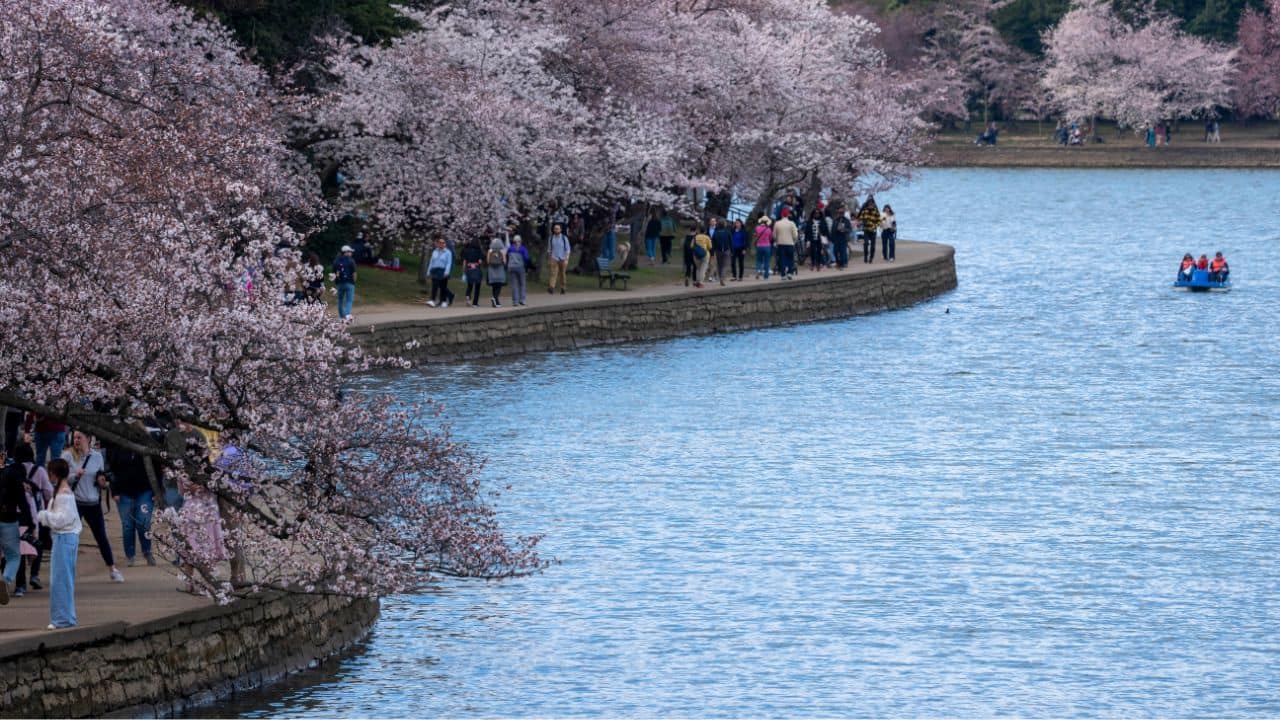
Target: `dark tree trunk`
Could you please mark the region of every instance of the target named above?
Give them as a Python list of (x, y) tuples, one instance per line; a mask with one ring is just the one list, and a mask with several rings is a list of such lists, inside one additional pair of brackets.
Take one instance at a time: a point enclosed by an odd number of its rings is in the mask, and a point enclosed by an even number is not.
[(396, 238), (389, 234), (384, 234), (378, 255), (378, 259), (382, 260), (389, 264), (395, 256), (395, 249), (398, 243)]
[(419, 239), (419, 266), (417, 274), (417, 282), (422, 285), (426, 285), (429, 283), (428, 266), (430, 261), (431, 249), (433, 244), (428, 237), (424, 236)]
[(803, 197), (804, 206), (808, 212), (812, 212), (812, 209), (816, 207), (821, 194), (821, 181), (817, 171), (809, 173), (808, 182)]
[(710, 215), (723, 218), (727, 217), (732, 205), (732, 193), (726, 190), (714, 193), (708, 193), (706, 204), (706, 212)]
[(614, 218), (612, 210), (594, 209), (584, 215), (585, 229), (584, 240), (580, 243), (580, 247), (574, 249), (580, 252), (578, 264), (572, 271), (579, 274), (595, 275), (598, 271), (596, 261), (603, 246), (602, 241), (605, 232), (612, 226)]

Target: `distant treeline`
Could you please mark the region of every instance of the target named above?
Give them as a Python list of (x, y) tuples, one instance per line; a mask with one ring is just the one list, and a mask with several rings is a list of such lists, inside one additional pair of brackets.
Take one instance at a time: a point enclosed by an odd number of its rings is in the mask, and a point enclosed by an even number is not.
[[(1230, 42), (1235, 40), (1241, 14), (1246, 7), (1263, 8), (1264, 0), (1154, 0), (1155, 9), (1181, 18), (1185, 32), (1201, 37)], [(1070, 0), (1014, 0), (994, 14), (995, 25), (1008, 42), (1037, 55), (1042, 54), (1041, 36), (1044, 31), (1055, 25), (1068, 10)], [(925, 9), (938, 4), (946, 4), (946, 0), (832, 0), (834, 5), (857, 7), (861, 5), (882, 14), (912, 9)], [(1145, 0), (1114, 0), (1113, 4), (1122, 15), (1129, 14), (1135, 9), (1146, 4)]]

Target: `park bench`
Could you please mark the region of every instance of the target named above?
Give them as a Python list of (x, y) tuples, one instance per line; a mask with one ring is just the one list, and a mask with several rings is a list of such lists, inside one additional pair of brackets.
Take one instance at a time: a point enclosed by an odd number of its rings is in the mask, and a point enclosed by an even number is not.
[(617, 272), (610, 270), (610, 261), (605, 258), (597, 258), (598, 274), (598, 287), (602, 289), (607, 281), (611, 289), (618, 289), (616, 286), (619, 281), (623, 284), (622, 290), (626, 290), (628, 285), (630, 275), (626, 273)]

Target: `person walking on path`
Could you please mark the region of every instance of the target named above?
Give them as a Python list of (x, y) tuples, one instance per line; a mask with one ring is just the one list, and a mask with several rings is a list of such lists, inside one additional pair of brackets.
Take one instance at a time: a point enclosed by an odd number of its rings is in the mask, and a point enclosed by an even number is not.
[(849, 244), (854, 231), (853, 224), (843, 203), (839, 203), (833, 209), (831, 236), (833, 249), (834, 262), (837, 268), (845, 270), (849, 261)]
[(452, 268), (453, 254), (448, 248), (444, 237), (438, 235), (435, 240), (435, 247), (432, 252), (428, 266), (428, 272), (431, 282), (431, 293), (430, 298), (425, 304), (430, 307), (447, 307), (454, 300), (454, 294), (449, 290), (448, 285)]
[(567, 266), (572, 249), (572, 246), (567, 236), (564, 235), (561, 225), (557, 224), (553, 226), (553, 233), (549, 241), (550, 277), (548, 287), (548, 293), (554, 293), (558, 283), (561, 294), (565, 294), (565, 289), (567, 282)]
[(73, 627), (78, 624), (74, 603), (76, 568), (80, 534), (82, 526), (75, 496), (69, 481), (69, 465), (63, 458), (50, 461), (49, 468), (56, 489), (49, 509), (40, 512), (37, 519), (43, 525), (50, 529), (53, 539), (52, 546), (50, 600), (50, 629)]
[(773, 245), (771, 221), (767, 215), (762, 215), (757, 222), (756, 229), (755, 257), (756, 261), (756, 279), (768, 279), (771, 267)]
[(882, 257), (889, 262), (894, 262), (896, 259), (896, 217), (890, 205), (886, 204), (883, 209), (880, 222), (882, 245)]
[(701, 289), (709, 271), (712, 242), (708, 232), (714, 230), (714, 219), (708, 231), (698, 233), (694, 236), (692, 251), (696, 265), (694, 286)]
[(682, 256), (684, 275), (684, 283), (685, 287), (697, 282), (697, 266), (693, 248), (694, 248), (695, 232), (690, 232), (686, 234), (682, 244)]
[(107, 535), (102, 507), (100, 490), (107, 487), (104, 472), (105, 467), (102, 455), (92, 448), (89, 436), (80, 430), (72, 433), (72, 446), (62, 456), (69, 466), (69, 476), (79, 516), (90, 528), (102, 558), (109, 570), (111, 581), (123, 582), (124, 578), (116, 566), (110, 542)]
[(501, 240), (495, 238), (491, 241), (487, 257), (487, 278), (492, 294), (491, 303), (493, 307), (501, 307), (500, 297), (502, 289), (507, 282), (507, 254)]
[(811, 270), (815, 272), (821, 270), (825, 263), (824, 244), (828, 242), (828, 228), (826, 219), (821, 209), (816, 207), (811, 211), (809, 219), (805, 222), (804, 235)]
[(507, 275), (511, 287), (512, 303), (516, 306), (525, 306), (527, 298), (527, 266), (530, 262), (528, 251), (523, 245), (521, 235), (512, 235), (510, 246), (507, 251)]
[(656, 209), (651, 212), (645, 227), (645, 235), (644, 239), (646, 254), (651, 266), (656, 264), (656, 259), (658, 244), (660, 238), (662, 234), (662, 224)]
[(742, 281), (745, 276), (745, 259), (749, 242), (749, 238), (743, 220), (734, 220), (732, 231), (731, 241), (732, 251), (732, 281)]
[(713, 219), (714, 229), (712, 236), (712, 248), (715, 255), (718, 281), (721, 286), (725, 286), (730, 270), (732, 255), (732, 231), (717, 219)]
[(461, 252), (461, 259), (463, 266), (463, 273), (466, 283), (464, 299), (472, 307), (479, 307), (478, 303), (483, 282), (486, 253), (481, 246), (481, 241), (477, 238), (473, 238), (463, 248)]
[(678, 228), (676, 223), (669, 213), (664, 213), (661, 218), (660, 245), (662, 264), (668, 264), (671, 255), (674, 238)]
[(150, 530), (154, 503), (154, 496), (143, 457), (129, 450), (111, 445), (104, 447), (106, 463), (110, 471), (111, 493), (115, 499), (123, 536), (123, 547), (126, 557), (126, 564), (131, 567), (135, 565), (136, 551), (139, 546), (147, 564), (152, 566), (156, 565), (152, 550)]
[(875, 254), (876, 230), (880, 222), (880, 214), (873, 195), (868, 195), (858, 214), (858, 218), (861, 224), (863, 239), (864, 263), (873, 263)]
[(354, 249), (348, 245), (342, 245), (340, 256), (334, 261), (333, 268), (338, 298), (338, 316), (345, 321), (350, 321), (352, 317), (356, 278), (357, 274), (355, 261), (353, 257)]
[(796, 268), (795, 247), (799, 237), (798, 227), (790, 218), (790, 208), (784, 206), (780, 212), (780, 219), (773, 224), (773, 239), (775, 248), (779, 255), (779, 272), (783, 279), (790, 279), (796, 274)]

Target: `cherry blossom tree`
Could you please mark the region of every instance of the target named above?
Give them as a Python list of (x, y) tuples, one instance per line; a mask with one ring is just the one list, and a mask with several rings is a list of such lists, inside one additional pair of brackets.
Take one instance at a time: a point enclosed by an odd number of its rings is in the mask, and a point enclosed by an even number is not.
[(925, 53), (925, 65), (948, 73), (955, 84), (955, 91), (960, 94), (966, 107), (971, 102), (981, 106), (983, 126), (991, 119), (993, 106), (999, 106), (1007, 113), (1017, 110), (1033, 93), (1030, 88), (1038, 81), (1033, 61), (1029, 54), (1005, 41), (993, 24), (992, 15), (1004, 4), (1003, 0), (970, 0), (966, 2), (942, 4), (934, 11)]
[(1238, 34), (1240, 50), (1236, 58), (1237, 63), (1233, 101), (1237, 110), (1246, 117), (1273, 117), (1280, 113), (1280, 0), (1269, 0), (1266, 11), (1248, 7), (1241, 16)]
[[(478, 462), (439, 429), (436, 419), (345, 386), (347, 377), (384, 361), (364, 356), (322, 306), (281, 302), (300, 275), (297, 245), (317, 209), (307, 171), (286, 148), (283, 116), (298, 114), (239, 53), (224, 31), (160, 0), (32, 0), (0, 10), (0, 240), (0, 319), (9, 332), (0, 362), (0, 403), (64, 419), (104, 440), (137, 451), (188, 489), (191, 509), (162, 517), (156, 538), (173, 549), (195, 588), (223, 599), (259, 588), (360, 595), (382, 594), (411, 588), (433, 572), (496, 576), (539, 568), (533, 538), (508, 540), (497, 525), (476, 478)], [(174, 450), (148, 433), (142, 423), (154, 418), (216, 430), (220, 447), (239, 449), (238, 467), (211, 463), (208, 448), (180, 445)], [(222, 542), (208, 525), (222, 526)]]
[(1177, 19), (1148, 10), (1139, 13), (1136, 27), (1119, 18), (1106, 0), (1074, 0), (1072, 8), (1055, 28), (1045, 35), (1046, 65), (1042, 81), (1061, 113), (1075, 119), (1109, 117), (1125, 127), (1146, 127), (1163, 120), (1208, 113), (1227, 102), (1231, 91), (1230, 78), (1235, 51), (1188, 35), (1179, 30)]

